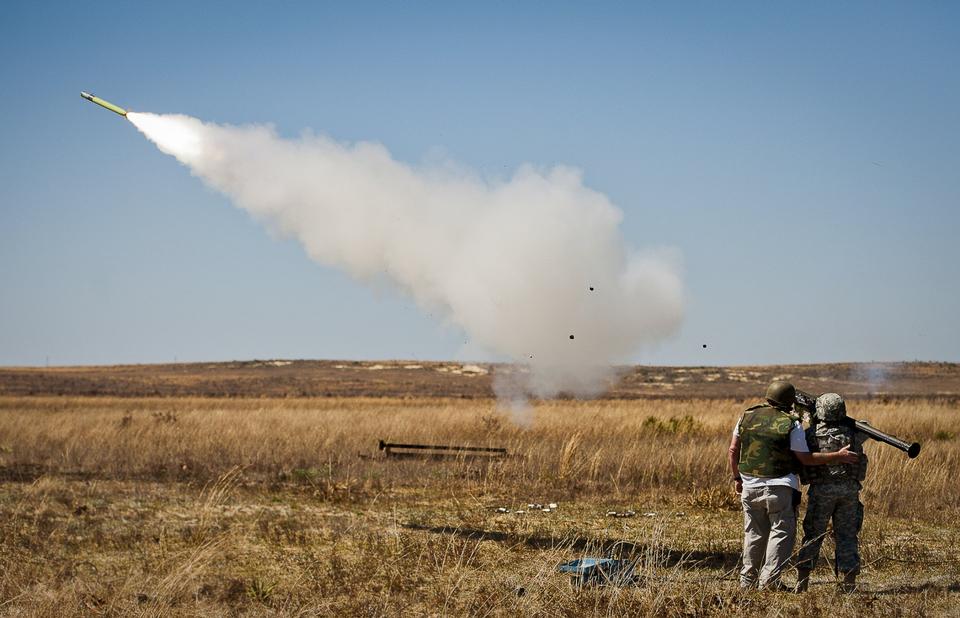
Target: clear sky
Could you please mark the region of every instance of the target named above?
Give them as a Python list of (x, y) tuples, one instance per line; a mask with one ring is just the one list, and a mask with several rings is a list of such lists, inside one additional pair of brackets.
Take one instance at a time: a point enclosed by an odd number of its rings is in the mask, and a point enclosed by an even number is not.
[(456, 328), (438, 322), (389, 289), (372, 289), (309, 260), (296, 242), (276, 238), (157, 149), (125, 121), (80, 99), (82, 89), (138, 111), (178, 112), (221, 123), (273, 123), (281, 135), (294, 136), (309, 128), (341, 140), (380, 141), (401, 161), (417, 164), (439, 153), (488, 175), (506, 175), (522, 163), (571, 165), (624, 211), (623, 233), (632, 247), (674, 247), (685, 264), (686, 317), (679, 336), (636, 355), (636, 362), (672, 364), (744, 364), (835, 361), (960, 360), (960, 4), (947, 2), (669, 3), (431, 3), (183, 2), (139, 3), (7, 2), (0, 7), (0, 282), (0, 365), (152, 362), (273, 358), (467, 359), (477, 355)]

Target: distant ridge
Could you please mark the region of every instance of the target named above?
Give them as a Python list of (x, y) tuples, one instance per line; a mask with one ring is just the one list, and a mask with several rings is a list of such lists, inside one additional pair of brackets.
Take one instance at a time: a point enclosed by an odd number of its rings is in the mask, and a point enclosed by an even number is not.
[[(493, 398), (493, 374), (519, 370), (509, 365), (411, 361), (254, 360), (229, 362), (35, 368), (21, 367), (0, 368), (0, 396), (225, 397), (424, 397)], [(802, 389), (816, 393), (835, 391), (852, 398), (927, 398), (960, 399), (960, 363), (906, 362), (898, 363), (847, 363), (728, 367), (684, 367), (622, 366), (619, 378), (601, 398), (610, 399), (656, 398), (759, 398), (768, 382), (777, 377), (789, 379)]]

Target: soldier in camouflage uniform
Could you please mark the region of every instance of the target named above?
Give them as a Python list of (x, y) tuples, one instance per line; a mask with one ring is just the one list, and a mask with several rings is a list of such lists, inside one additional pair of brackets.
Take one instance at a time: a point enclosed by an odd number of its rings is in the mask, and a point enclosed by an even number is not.
[(741, 588), (784, 589), (780, 577), (792, 554), (796, 533), (796, 515), (800, 496), (797, 472), (801, 464), (814, 466), (824, 464), (855, 463), (858, 457), (845, 448), (831, 453), (810, 453), (799, 418), (792, 413), (795, 397), (795, 388), (787, 382), (775, 381), (767, 389), (766, 402), (747, 409), (736, 424), (729, 450), (729, 463), (736, 491), (740, 494), (744, 513), (744, 537), (743, 564), (740, 581)]
[(804, 467), (801, 471), (801, 482), (809, 484), (807, 509), (803, 523), (803, 540), (797, 563), (798, 575), (797, 592), (804, 592), (808, 587), (810, 573), (816, 566), (828, 525), (832, 519), (835, 544), (835, 567), (837, 574), (843, 576), (842, 590), (853, 591), (860, 568), (858, 548), (858, 535), (863, 521), (863, 506), (859, 499), (861, 484), (866, 475), (867, 458), (863, 451), (863, 444), (869, 436), (858, 431), (846, 415), (845, 403), (839, 394), (827, 393), (817, 398), (815, 416), (811, 420), (811, 426), (806, 432), (806, 439), (811, 452), (835, 452), (845, 447), (861, 456), (856, 464), (831, 465), (814, 468)]

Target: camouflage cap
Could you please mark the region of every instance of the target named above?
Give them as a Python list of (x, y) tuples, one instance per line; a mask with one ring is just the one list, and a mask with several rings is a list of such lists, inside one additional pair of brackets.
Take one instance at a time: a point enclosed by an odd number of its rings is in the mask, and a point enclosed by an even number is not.
[(846, 410), (844, 400), (839, 394), (833, 393), (826, 393), (817, 397), (815, 415), (818, 420), (824, 422), (836, 422), (841, 420), (846, 417)]

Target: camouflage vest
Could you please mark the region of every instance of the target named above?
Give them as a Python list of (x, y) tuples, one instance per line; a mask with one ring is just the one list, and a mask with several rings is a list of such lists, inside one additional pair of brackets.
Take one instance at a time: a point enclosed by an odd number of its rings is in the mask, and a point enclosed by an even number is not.
[(796, 421), (794, 416), (765, 404), (761, 404), (747, 409), (738, 424), (741, 447), (738, 468), (741, 473), (758, 477), (771, 478), (783, 476), (796, 471), (798, 467), (797, 462), (790, 449), (789, 435)]
[(850, 450), (859, 454), (860, 458), (857, 464), (848, 464), (805, 466), (801, 468), (800, 474), (802, 483), (819, 484), (852, 480), (863, 481), (866, 475), (867, 463), (867, 457), (863, 450), (863, 444), (867, 437), (862, 433), (856, 431), (852, 424), (821, 423), (806, 430), (806, 440), (811, 452), (837, 452), (845, 446), (850, 445)]

